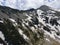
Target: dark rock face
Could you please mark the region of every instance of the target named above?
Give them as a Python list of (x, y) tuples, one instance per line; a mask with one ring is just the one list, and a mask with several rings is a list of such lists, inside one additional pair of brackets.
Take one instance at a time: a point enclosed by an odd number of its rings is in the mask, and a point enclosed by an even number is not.
[(45, 23), (48, 23), (49, 17), (45, 17), (45, 21), (44, 19)]
[(52, 19), (51, 18), (49, 22), (49, 17), (45, 17), (45, 20), (42, 20), (46, 22), (44, 23), (50, 23), (53, 27), (54, 25), (58, 26), (60, 24), (58, 23), (56, 18)]
[(45, 5), (43, 5), (39, 8), (43, 11), (47, 11), (51, 9), (47, 6)]
[(44, 26), (43, 29), (49, 32), (50, 32), (50, 29), (48, 27)]
[(33, 24), (38, 25), (39, 23), (38, 19), (36, 18), (38, 17), (35, 17), (31, 19), (33, 22)]
[(50, 22), (52, 26), (54, 25), (58, 26), (59, 25), (56, 19), (51, 19)]
[(29, 22), (29, 26), (33, 26), (33, 23), (31, 22)]

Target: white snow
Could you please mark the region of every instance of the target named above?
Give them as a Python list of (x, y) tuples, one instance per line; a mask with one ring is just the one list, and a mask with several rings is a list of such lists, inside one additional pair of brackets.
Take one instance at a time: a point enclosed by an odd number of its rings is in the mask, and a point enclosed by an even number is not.
[(17, 23), (14, 19), (10, 18), (9, 19), (13, 24), (15, 27), (17, 24)]
[(23, 31), (19, 28), (18, 27), (18, 32), (22, 35), (23, 35)]
[(0, 44), (0, 45), (4, 45), (2, 44)]
[(9, 19), (10, 21), (15, 22), (16, 22), (14, 19), (10, 18)]
[(4, 22), (0, 20), (1, 24), (2, 23)]
[(23, 32), (19, 27), (18, 29), (18, 33), (19, 31), (20, 35), (22, 35), (25, 40), (29, 40), (29, 39)]
[(44, 21), (43, 22), (43, 18), (42, 20), (41, 17), (38, 18), (39, 22), (40, 22), (44, 25), (46, 25)]
[(50, 34), (50, 33), (44, 30), (45, 34), (45, 35), (49, 35), (51, 38), (55, 39), (54, 34)]
[(4, 34), (0, 31), (0, 38), (2, 38), (2, 40), (5, 40)]
[(54, 36), (57, 37), (60, 41), (60, 36), (56, 35)]
[(47, 38), (45, 39), (49, 42), (51, 41)]
[[(60, 42), (60, 36), (58, 36), (56, 35), (56, 32), (58, 32), (59, 31), (60, 32), (60, 26), (58, 25), (58, 26), (55, 25), (53, 26), (50, 24), (50, 20), (51, 18), (54, 19), (54, 18), (57, 18), (58, 19), (58, 17), (57, 16), (54, 16), (53, 14), (50, 15), (50, 14), (47, 15), (47, 17), (49, 17), (49, 20), (48, 21), (49, 21), (49, 23), (45, 23), (43, 20), (45, 20), (44, 18), (41, 18), (41, 16), (40, 16), (41, 14), (40, 13), (41, 11), (39, 12), (39, 10), (37, 11), (38, 15), (39, 16), (38, 19), (40, 23), (42, 23), (44, 25), (40, 28), (41, 29), (43, 30), (45, 35), (49, 36), (55, 40), (57, 40), (58, 42)], [(49, 29), (51, 30), (51, 33), (43, 29), (43, 26), (47, 26), (48, 25), (50, 27)], [(53, 10), (52, 13), (56, 13)], [(60, 20), (57, 21), (60, 24)], [(49, 39), (46, 39), (47, 41), (49, 41)], [(55, 27), (57, 27), (55, 28)], [(56, 29), (56, 28), (58, 28)], [(59, 29), (57, 30), (57, 29)], [(53, 15), (53, 16), (52, 15)], [(54, 16), (54, 17), (53, 17)]]
[(23, 37), (25, 40), (29, 40), (29, 38), (24, 34), (23, 33)]
[(36, 29), (34, 27), (30, 27), (33, 32), (36, 33), (37, 33)]
[(37, 10), (37, 14), (40, 15), (42, 15), (40, 14), (44, 12), (40, 10)]
[(60, 24), (60, 20), (56, 21)]
[(29, 25), (28, 22), (24, 24), (28, 25), (27, 26)]

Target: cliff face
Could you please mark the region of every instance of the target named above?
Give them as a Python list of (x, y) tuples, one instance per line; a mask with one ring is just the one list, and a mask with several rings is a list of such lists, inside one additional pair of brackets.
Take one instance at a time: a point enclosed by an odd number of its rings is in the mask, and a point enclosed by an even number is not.
[(1, 37), (0, 41), (1, 39), (0, 43), (2, 44), (3, 43), (5, 45), (60, 45), (60, 31), (59, 26), (60, 28), (60, 21), (59, 23), (60, 19), (60, 15), (59, 17), (60, 13), (60, 12), (57, 11), (52, 9), (49, 7), (45, 5), (41, 6), (40, 8), (36, 9), (31, 9), (22, 11), (21, 9), (21, 11), (14, 9), (12, 9), (8, 7), (4, 7), (0, 6), (0, 28), (1, 34), (0, 35), (4, 35), (2, 36), (0, 36)]

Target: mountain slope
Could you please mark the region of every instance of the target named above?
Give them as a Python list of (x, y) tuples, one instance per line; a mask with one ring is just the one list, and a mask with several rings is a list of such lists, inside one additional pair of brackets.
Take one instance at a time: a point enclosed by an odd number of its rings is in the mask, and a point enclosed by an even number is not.
[(60, 18), (58, 13), (60, 13), (60, 12), (56, 11), (51, 8), (47, 6), (44, 5), (42, 6), (41, 7), (37, 9), (23, 10), (25, 11), (21, 10), (21, 11), (14, 9), (10, 9), (12, 8), (0, 6), (0, 30), (2, 33), (4, 38), (0, 37), (3, 39), (0, 39), (4, 41), (0, 42), (1, 43), (5, 44), (6, 45), (60, 45), (60, 27), (59, 29), (60, 25)]

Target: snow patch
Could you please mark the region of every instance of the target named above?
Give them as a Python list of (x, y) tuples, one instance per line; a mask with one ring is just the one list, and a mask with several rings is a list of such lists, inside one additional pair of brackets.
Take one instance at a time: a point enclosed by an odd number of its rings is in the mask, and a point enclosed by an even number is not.
[(0, 31), (0, 38), (3, 40), (5, 40), (4, 34)]
[(51, 41), (47, 38), (45, 39), (49, 42)]

